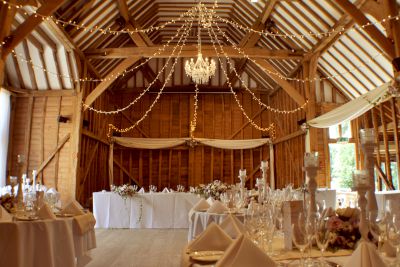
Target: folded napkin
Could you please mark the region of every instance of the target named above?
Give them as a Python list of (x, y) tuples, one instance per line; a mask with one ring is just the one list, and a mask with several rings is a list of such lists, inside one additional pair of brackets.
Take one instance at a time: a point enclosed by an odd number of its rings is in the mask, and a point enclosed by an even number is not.
[(8, 213), (8, 212), (4, 207), (0, 205), (0, 221), (6, 222), (7, 220), (7, 222), (12, 221), (12, 215)]
[(226, 251), (221, 259), (217, 262), (216, 267), (244, 267), (242, 266), (251, 267), (257, 267), (261, 266), (266, 267), (273, 267), (277, 266), (275, 262), (265, 253), (259, 248), (250, 240), (243, 235), (242, 235), (235, 241), (234, 241)]
[(162, 193), (169, 193), (169, 192), (168, 188), (165, 187), (162, 191)]
[(51, 209), (47, 203), (44, 203), (39, 209), (37, 213), (37, 214), (40, 219), (56, 219), (56, 217)]
[(223, 214), (223, 213), (228, 211), (227, 207), (221, 202), (218, 200), (217, 200), (213, 202), (213, 203), (207, 211), (209, 213), (219, 214)]
[(145, 189), (143, 187), (137, 192), (140, 193), (145, 193)]
[(61, 210), (61, 213), (64, 214), (81, 215), (85, 214), (82, 209), (82, 206), (75, 200), (73, 200)]
[(375, 246), (371, 243), (365, 241), (361, 241), (358, 246), (357, 248), (346, 262), (344, 266), (345, 267), (371, 267), (375, 266), (383, 267), (387, 266), (383, 261), (378, 253), (378, 252)]
[(55, 188), (51, 188), (47, 190), (46, 193), (58, 194), (57, 190)]
[(222, 222), (219, 226), (233, 239), (235, 239), (239, 237), (240, 235), (245, 233), (245, 227), (241, 221), (235, 216), (231, 214), (229, 214)]
[(198, 237), (190, 242), (188, 246), (188, 251), (203, 251), (214, 250), (225, 251), (229, 246), (232, 242), (232, 239), (216, 224), (213, 221)]
[(78, 233), (82, 235), (94, 228), (94, 226), (96, 223), (96, 221), (92, 213), (87, 213), (83, 215), (79, 215), (74, 217), (74, 221), (76, 222)]
[(190, 221), (194, 220), (192, 218), (194, 212), (199, 211), (207, 211), (210, 206), (210, 205), (204, 198), (200, 198), (200, 199), (190, 210), (188, 216)]
[(211, 205), (213, 204), (214, 200), (212, 197), (209, 197), (207, 200), (208, 204)]

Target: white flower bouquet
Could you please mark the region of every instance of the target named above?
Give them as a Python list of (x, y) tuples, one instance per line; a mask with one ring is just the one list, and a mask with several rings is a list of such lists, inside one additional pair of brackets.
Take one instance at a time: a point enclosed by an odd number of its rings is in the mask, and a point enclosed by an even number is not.
[(138, 186), (136, 185), (125, 184), (120, 186), (111, 185), (111, 191), (118, 194), (119, 195), (123, 198), (125, 199), (129, 197), (133, 197), (137, 192), (138, 190)]

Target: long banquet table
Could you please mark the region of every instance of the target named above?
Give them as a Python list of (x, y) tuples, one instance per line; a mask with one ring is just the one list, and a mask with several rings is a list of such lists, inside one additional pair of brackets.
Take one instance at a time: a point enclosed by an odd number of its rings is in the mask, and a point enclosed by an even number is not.
[(188, 214), (193, 205), (200, 199), (197, 195), (189, 193), (151, 193), (137, 194), (133, 197), (124, 199), (120, 196), (111, 192), (95, 192), (93, 195), (93, 213), (96, 219), (96, 223), (95, 228), (189, 228)]
[(62, 218), (54, 220), (20, 221), (10, 222), (12, 221), (0, 221), (0, 266), (31, 267), (39, 266), (56, 267), (84, 266), (90, 258), (87, 254), (88, 251), (96, 247), (96, 241), (95, 234), (93, 229), (83, 234), (78, 233), (73, 218)]

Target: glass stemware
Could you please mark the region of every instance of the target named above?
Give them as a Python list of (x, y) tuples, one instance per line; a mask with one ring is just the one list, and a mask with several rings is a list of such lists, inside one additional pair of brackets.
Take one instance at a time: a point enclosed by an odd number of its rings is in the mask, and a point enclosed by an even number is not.
[(396, 248), (396, 263), (399, 264), (400, 262), (400, 227), (399, 229), (400, 224), (400, 220), (399, 215), (395, 214), (388, 215), (390, 219), (388, 219), (386, 227), (386, 236), (389, 243)]
[(378, 216), (374, 216), (377, 214), (375, 212), (371, 213), (370, 211), (369, 216), (369, 229), (371, 234), (378, 244), (378, 251), (380, 252), (382, 251), (382, 247), (384, 243), (386, 238), (386, 234), (388, 219), (388, 214), (384, 211), (379, 211), (377, 215)]
[(321, 253), (321, 266), (327, 266), (327, 265), (324, 259), (324, 253), (328, 247), (330, 235), (330, 231), (328, 226), (328, 222), (329, 218), (326, 211), (319, 219), (317, 225), (316, 233), (315, 235), (316, 243)]
[(301, 254), (301, 266), (305, 266), (304, 253), (305, 249), (309, 246), (309, 238), (306, 230), (305, 223), (301, 223), (303, 224), (292, 225), (292, 236), (294, 245), (300, 250)]

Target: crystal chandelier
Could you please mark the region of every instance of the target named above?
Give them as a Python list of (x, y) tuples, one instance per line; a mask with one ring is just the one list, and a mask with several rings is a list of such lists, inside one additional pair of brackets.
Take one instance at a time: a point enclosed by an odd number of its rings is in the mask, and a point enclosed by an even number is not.
[(203, 14), (201, 2), (199, 4), (199, 14), (198, 37), (198, 54), (195, 62), (193, 58), (189, 60), (191, 61), (186, 61), (185, 66), (185, 70), (187, 75), (197, 84), (203, 84), (208, 82), (211, 77), (215, 74), (216, 66), (214, 60), (206, 58), (204, 60), (201, 51), (201, 32), (202, 22), (204, 19), (204, 14)]

